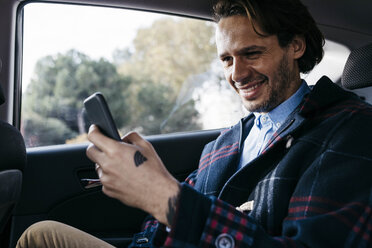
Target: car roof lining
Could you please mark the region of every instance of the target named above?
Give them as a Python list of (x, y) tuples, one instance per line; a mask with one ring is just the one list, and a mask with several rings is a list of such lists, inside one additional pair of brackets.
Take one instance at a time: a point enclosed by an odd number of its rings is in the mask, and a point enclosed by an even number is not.
[[(302, 0), (312, 14), (327, 38), (344, 44), (353, 49), (364, 45), (367, 41), (372, 42), (372, 18), (364, 18), (369, 15), (372, 8), (372, 1), (358, 0), (351, 1), (347, 0), (330, 0), (326, 1), (320, 0)], [(141, 10), (152, 11), (162, 13), (167, 13), (184, 16), (195, 17), (210, 20), (212, 19), (212, 9), (213, 3), (217, 0), (189, 0), (185, 1), (165, 0), (75, 0), (59, 0), (60, 3), (68, 3), (89, 5), (93, 5)], [(56, 2), (58, 1), (40, 0), (37, 2)], [(25, 4), (32, 1), (24, 1)]]

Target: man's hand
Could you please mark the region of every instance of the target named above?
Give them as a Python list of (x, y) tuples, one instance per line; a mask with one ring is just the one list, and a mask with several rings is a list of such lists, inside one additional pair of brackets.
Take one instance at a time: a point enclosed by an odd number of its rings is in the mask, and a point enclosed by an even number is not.
[(86, 155), (90, 159), (96, 163), (96, 169), (103, 186), (102, 191), (109, 196), (118, 199), (127, 205), (141, 209), (151, 214), (161, 223), (171, 226), (173, 217), (175, 211), (180, 188), (178, 181), (171, 176), (164, 166), (161, 160), (150, 143), (134, 132), (130, 133), (123, 137), (123, 142), (118, 142), (103, 135), (99, 130), (97, 126), (91, 125), (88, 135), (89, 141), (93, 143), (87, 149)]

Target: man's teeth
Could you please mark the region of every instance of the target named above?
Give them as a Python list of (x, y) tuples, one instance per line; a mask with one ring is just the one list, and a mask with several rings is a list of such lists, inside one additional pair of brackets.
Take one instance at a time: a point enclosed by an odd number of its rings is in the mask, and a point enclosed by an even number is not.
[(263, 84), (263, 82), (259, 82), (261, 83), (258, 83), (248, 88), (247, 88), (243, 90), (250, 91), (251, 91), (257, 88), (261, 85)]
[(257, 88), (260, 84), (258, 84), (254, 85), (254, 86), (247, 89), (248, 90), (253, 90)]

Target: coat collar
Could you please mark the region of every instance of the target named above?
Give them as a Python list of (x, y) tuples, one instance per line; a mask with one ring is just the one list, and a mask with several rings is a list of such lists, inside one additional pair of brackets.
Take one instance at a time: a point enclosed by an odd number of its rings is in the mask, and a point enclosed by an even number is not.
[(302, 102), (288, 117), (285, 122), (277, 131), (269, 141), (262, 153), (264, 153), (271, 147), (279, 140), (298, 129), (303, 124), (305, 120), (316, 114), (319, 111), (323, 110), (334, 103), (339, 102), (347, 98), (351, 97), (355, 97), (355, 94), (344, 90), (334, 83), (327, 77), (323, 76), (312, 89), (310, 93), (304, 97)]
[(323, 76), (317, 83), (313, 88), (310, 94), (307, 97), (306, 96), (298, 113), (307, 118), (319, 110), (321, 110), (335, 103), (343, 100), (352, 96), (354, 97), (356, 96), (354, 93), (348, 92), (344, 90), (336, 84), (331, 81), (327, 76)]

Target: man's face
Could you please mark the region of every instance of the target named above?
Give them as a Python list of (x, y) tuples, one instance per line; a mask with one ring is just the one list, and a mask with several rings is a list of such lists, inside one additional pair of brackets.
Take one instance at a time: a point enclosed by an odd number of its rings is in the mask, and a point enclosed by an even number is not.
[[(299, 54), (298, 50), (298, 40), (289, 44), (286, 48), (279, 47), (278, 39), (275, 35), (263, 37), (258, 35), (254, 30), (248, 18), (244, 16), (233, 16), (231, 17), (223, 18), (219, 21), (216, 34), (217, 49), (219, 57), (223, 64), (225, 76), (227, 80), (240, 96), (247, 110), (253, 112), (268, 112), (290, 97), (299, 87), (301, 82), (296, 59), (302, 56), (303, 52)], [(260, 29), (256, 26), (257, 31), (262, 33)], [(300, 40), (300, 45), (304, 46), (302, 40)]]

